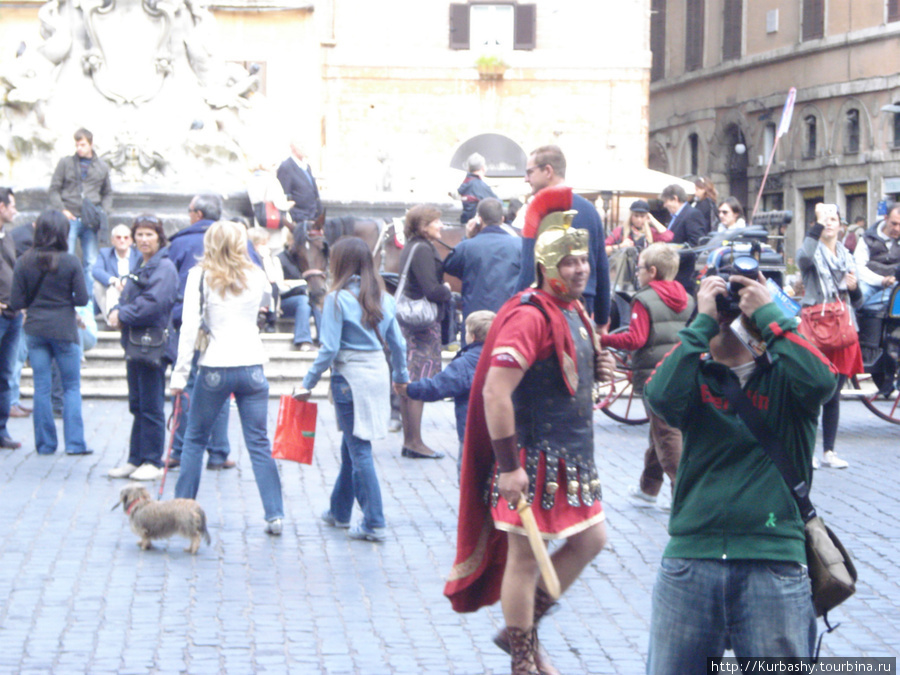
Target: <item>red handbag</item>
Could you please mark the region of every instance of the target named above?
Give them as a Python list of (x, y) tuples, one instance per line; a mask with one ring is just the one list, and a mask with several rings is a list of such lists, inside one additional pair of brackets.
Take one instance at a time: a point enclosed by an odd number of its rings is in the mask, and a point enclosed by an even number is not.
[(281, 227), (282, 223), (282, 212), (275, 206), (273, 202), (264, 202), (265, 214), (265, 218), (266, 228), (275, 230)]
[(800, 332), (818, 347), (821, 351), (835, 351), (849, 346), (858, 340), (857, 332), (853, 325), (850, 310), (840, 300), (816, 305), (803, 307), (801, 311), (801, 323), (799, 328)]
[(292, 396), (281, 396), (274, 440), (272, 447), (272, 457), (276, 459), (283, 459), (308, 464), (312, 463), (317, 413), (317, 403), (307, 401), (297, 401)]

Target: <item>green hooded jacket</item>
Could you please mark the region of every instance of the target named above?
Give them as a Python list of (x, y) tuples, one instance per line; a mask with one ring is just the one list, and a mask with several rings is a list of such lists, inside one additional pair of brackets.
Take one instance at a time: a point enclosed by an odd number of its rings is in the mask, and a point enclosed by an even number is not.
[[(754, 559), (788, 561), (806, 564), (804, 527), (796, 503), (779, 471), (728, 402), (723, 391), (724, 378), (737, 376), (728, 367), (711, 359), (708, 344), (720, 328), (711, 316), (700, 313), (691, 325), (679, 332), (680, 344), (657, 366), (643, 390), (652, 410), (683, 433), (683, 452), (678, 468), (665, 557), (712, 559)], [(810, 485), (818, 415), (822, 404), (832, 396), (838, 379), (827, 358), (795, 331), (799, 320), (785, 317), (773, 302), (758, 309), (751, 317), (764, 336), (772, 366), (756, 368), (743, 388), (789, 456), (798, 474)]]

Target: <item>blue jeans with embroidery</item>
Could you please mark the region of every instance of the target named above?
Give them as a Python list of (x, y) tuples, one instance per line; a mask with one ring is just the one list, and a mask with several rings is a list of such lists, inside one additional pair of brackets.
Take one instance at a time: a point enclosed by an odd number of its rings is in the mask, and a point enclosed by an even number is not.
[(231, 367), (199, 367), (188, 419), (181, 459), (181, 470), (175, 489), (175, 497), (196, 499), (199, 487), (204, 449), (211, 429), (224, 404), (232, 393), (235, 397), (245, 440), (267, 520), (282, 518), (284, 514), (280, 479), (277, 466), (271, 455), (271, 448), (267, 432), (268, 395), (269, 387), (261, 365)]
[(707, 657), (720, 658), (729, 644), (737, 657), (812, 657), (816, 636), (816, 620), (811, 598), (810, 581), (805, 567), (793, 562), (761, 560), (738, 560), (663, 558), (653, 590), (650, 641), (647, 668), (648, 675), (681, 675), (707, 672)]
[(350, 522), (354, 499), (358, 502), (363, 513), (363, 529), (370, 532), (375, 528), (385, 528), (381, 493), (372, 455), (372, 446), (370, 441), (361, 439), (353, 435), (354, 416), (352, 391), (348, 382), (344, 377), (332, 371), (331, 388), (339, 428), (342, 432), (341, 457), (341, 467), (331, 495), (330, 511), (337, 522)]
[[(230, 412), (230, 404), (226, 399), (212, 426), (205, 446), (209, 456), (209, 463), (214, 465), (222, 464), (227, 460), (230, 453), (230, 443), (228, 437), (228, 431)], [(198, 368), (198, 354), (194, 353), (188, 379), (184, 387), (179, 416), (176, 421), (177, 426), (172, 446), (171, 458), (180, 461), (187, 427), (189, 412), (193, 400)], [(176, 334), (176, 345), (178, 338), (180, 334)]]

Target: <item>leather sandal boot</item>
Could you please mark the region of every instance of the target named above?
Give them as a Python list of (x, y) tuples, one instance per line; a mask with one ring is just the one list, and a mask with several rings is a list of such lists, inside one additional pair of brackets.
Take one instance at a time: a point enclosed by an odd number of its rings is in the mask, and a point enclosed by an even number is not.
[[(540, 620), (559, 604), (555, 602), (547, 592), (537, 586), (535, 596), (534, 618), (535, 646), (534, 660), (540, 675), (560, 675), (559, 671), (553, 665), (549, 655), (537, 637), (537, 627)], [(493, 638), (494, 643), (505, 652), (511, 653), (507, 628), (503, 628)]]
[(511, 651), (512, 669), (512, 675), (541, 675), (534, 662), (535, 632), (533, 627), (527, 630), (507, 626), (506, 631)]

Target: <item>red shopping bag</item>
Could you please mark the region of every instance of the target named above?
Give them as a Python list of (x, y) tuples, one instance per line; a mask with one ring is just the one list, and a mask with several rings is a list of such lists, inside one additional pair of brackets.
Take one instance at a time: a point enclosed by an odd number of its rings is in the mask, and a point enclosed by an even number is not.
[(309, 401), (301, 402), (287, 395), (281, 396), (274, 440), (272, 448), (272, 457), (276, 459), (284, 459), (307, 464), (312, 463), (317, 413), (317, 404)]

